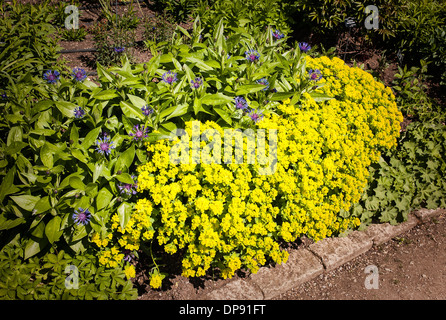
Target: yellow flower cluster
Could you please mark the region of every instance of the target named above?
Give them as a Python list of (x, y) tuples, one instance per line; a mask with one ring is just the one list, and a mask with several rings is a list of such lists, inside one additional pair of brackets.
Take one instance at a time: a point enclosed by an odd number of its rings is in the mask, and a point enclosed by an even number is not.
[[(371, 75), (357, 68), (348, 68), (341, 59), (323, 57), (315, 59), (307, 57), (308, 68), (321, 70), (326, 85), (317, 90), (335, 98), (327, 101), (317, 102), (305, 92), (299, 105), (291, 105), (289, 100), (278, 106), (277, 114), (266, 115), (257, 125), (259, 129), (277, 129), (277, 162), (271, 175), (260, 174), (260, 163), (194, 163), (175, 164), (169, 159), (169, 151), (177, 142), (164, 140), (146, 144), (150, 161), (138, 168), (138, 192), (144, 192), (146, 198), (138, 200), (133, 215), (123, 231), (116, 216), (112, 218), (113, 228), (122, 234), (121, 247), (132, 250), (139, 247), (139, 241), (155, 239), (170, 255), (182, 249), (183, 276), (202, 276), (212, 265), (219, 268), (223, 278), (232, 277), (235, 271), (244, 267), (254, 273), (269, 260), (278, 263), (286, 262), (288, 253), (280, 248), (280, 241), (290, 242), (305, 234), (316, 241), (358, 226), (360, 222), (358, 218), (345, 216), (352, 203), (358, 201), (366, 182), (369, 164), (378, 159), (381, 150), (395, 146), (402, 118), (390, 89), (375, 81)], [(199, 133), (214, 128), (223, 138), (224, 130), (214, 122), (200, 123)], [(196, 122), (187, 122), (185, 130), (191, 137)], [(209, 142), (201, 141), (200, 146), (202, 152)], [(244, 137), (245, 161), (248, 140)], [(193, 143), (191, 139), (190, 150), (193, 155)]]

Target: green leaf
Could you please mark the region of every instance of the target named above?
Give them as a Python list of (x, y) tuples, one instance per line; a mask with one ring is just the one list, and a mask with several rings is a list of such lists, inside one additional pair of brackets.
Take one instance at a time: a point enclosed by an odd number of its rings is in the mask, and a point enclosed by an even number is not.
[(187, 113), (188, 107), (188, 105), (186, 104), (180, 104), (175, 107), (174, 108), (171, 113), (167, 116), (165, 120), (172, 119), (170, 118), (181, 116)]
[(53, 166), (53, 154), (49, 145), (45, 142), (40, 151), (40, 157), (43, 164), (45, 166), (48, 168), (52, 168)]
[(74, 110), (76, 107), (77, 106), (73, 103), (65, 101), (58, 101), (54, 102), (56, 106), (61, 112), (64, 116), (69, 117), (74, 117)]
[(132, 165), (135, 154), (135, 148), (133, 144), (132, 146), (122, 153), (119, 157), (115, 165), (115, 172), (116, 172), (125, 168), (130, 168), (131, 164)]
[(97, 208), (98, 211), (106, 207), (111, 201), (113, 197), (112, 193), (107, 189), (106, 188), (102, 188), (99, 192), (96, 198), (96, 202)]
[(105, 165), (104, 163), (96, 163), (94, 167), (93, 174), (93, 183), (96, 182), (96, 181), (102, 173), (104, 169)]
[(212, 110), (216, 111), (219, 116), (226, 122), (231, 125), (232, 124), (232, 120), (228, 113), (222, 109), (220, 108), (215, 108)]
[(73, 189), (84, 190), (85, 190), (86, 186), (85, 185), (79, 177), (75, 176), (69, 179), (69, 184)]
[(17, 126), (15, 126), (10, 129), (7, 139), (7, 146), (8, 146), (13, 142), (21, 142), (22, 140), (23, 133), (21, 127)]
[(45, 234), (51, 244), (52, 244), (59, 239), (63, 232), (63, 231), (60, 230), (61, 220), (62, 220), (59, 216), (55, 216), (48, 222), (45, 228)]
[(126, 225), (130, 219), (132, 211), (132, 205), (128, 204), (130, 203), (123, 202), (118, 208), (117, 210), (119, 218), (121, 228), (124, 230)]
[(334, 98), (322, 93), (312, 92), (311, 91), (310, 95), (316, 102), (320, 102), (330, 100)]
[(131, 176), (127, 173), (123, 173), (119, 175), (116, 175), (116, 178), (121, 182), (128, 184), (133, 184), (135, 183)]
[(18, 191), (18, 190), (13, 184), (14, 177), (15, 171), (15, 167), (14, 167), (8, 171), (2, 182), (0, 186), (0, 203), (1, 203), (6, 195), (13, 193)]
[(129, 118), (137, 119), (140, 120), (144, 120), (145, 117), (144, 116), (142, 113), (141, 109), (134, 106), (125, 101), (121, 101), (120, 103), (121, 109), (125, 116), (126, 116)]
[(98, 136), (101, 131), (101, 126), (90, 131), (87, 135), (83, 140), (81, 146), (84, 150), (86, 150), (94, 143)]
[(225, 95), (221, 93), (218, 93), (214, 94), (208, 94), (202, 97), (201, 100), (202, 104), (215, 105), (219, 105), (228, 103), (233, 102), (233, 98)]
[(272, 101), (282, 101), (287, 99), (293, 96), (294, 94), (294, 92), (277, 92), (272, 95), (270, 99)]
[(20, 207), (28, 211), (32, 211), (36, 204), (40, 199), (40, 198), (36, 196), (26, 195), (20, 195), (18, 196), (10, 196), (11, 199)]
[(249, 85), (244, 85), (240, 86), (236, 92), (237, 97), (238, 96), (256, 92), (265, 89), (265, 85), (259, 84), (247, 84)]
[(34, 255), (38, 253), (46, 246), (47, 242), (47, 240), (45, 239), (39, 239), (36, 241), (32, 239), (29, 239), (25, 247), (24, 252), (24, 259), (27, 259)]
[(98, 100), (110, 100), (119, 96), (116, 92), (115, 90), (110, 89), (108, 90), (99, 91), (97, 94), (95, 94), (91, 97), (94, 98)]
[(36, 214), (44, 213), (53, 207), (51, 206), (49, 196), (46, 196), (42, 198), (35, 204), (34, 210), (36, 210)]
[(145, 105), (148, 103), (143, 99), (137, 96), (131, 95), (132, 94), (127, 94), (127, 95), (131, 102), (135, 107), (140, 109)]

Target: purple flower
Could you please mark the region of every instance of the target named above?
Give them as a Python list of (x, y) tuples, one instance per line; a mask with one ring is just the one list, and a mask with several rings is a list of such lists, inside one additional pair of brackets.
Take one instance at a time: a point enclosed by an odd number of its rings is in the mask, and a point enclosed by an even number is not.
[(104, 132), (104, 136), (102, 138), (98, 138), (95, 143), (96, 145), (96, 151), (103, 155), (109, 155), (111, 151), (111, 149), (114, 149), (115, 148), (114, 143), (110, 141), (110, 137), (106, 134)]
[(116, 53), (120, 53), (124, 52), (125, 48), (126, 47), (115, 47), (113, 48)]
[(250, 118), (256, 123), (262, 120), (263, 119), (263, 115), (262, 115), (261, 111), (255, 111), (253, 108), (249, 114)]
[(135, 255), (128, 249), (124, 249), (123, 252), (124, 256), (123, 260), (129, 262), (131, 262), (135, 257)]
[(200, 77), (196, 77), (194, 81), (193, 79), (191, 82), (193, 88), (198, 89), (203, 83), (202, 79)]
[(74, 115), (76, 119), (82, 118), (85, 115), (85, 111), (79, 106), (74, 109)]
[(81, 68), (77, 68), (77, 67), (72, 70), (72, 74), (73, 80), (80, 82), (81, 82), (86, 79), (87, 75), (85, 70)]
[(148, 116), (154, 113), (154, 109), (150, 106), (148, 105), (144, 105), (141, 109), (143, 114), (147, 116)]
[(255, 62), (256, 61), (260, 58), (260, 54), (255, 50), (252, 49), (245, 52), (246, 59), (251, 62)]
[(118, 186), (119, 189), (121, 194), (124, 194), (130, 196), (130, 195), (134, 195), (138, 192), (136, 191), (137, 187), (137, 182), (135, 181), (136, 177), (135, 175), (131, 175), (131, 176), (134, 181), (134, 183), (132, 184), (124, 183), (120, 183)]
[(272, 34), (274, 38), (278, 40), (284, 38), (284, 34), (280, 32), (280, 31), (276, 29), (275, 31), (272, 31)]
[(172, 71), (168, 71), (162, 75), (162, 80), (170, 85), (177, 81), (177, 73), (175, 73)]
[(74, 215), (73, 213), (72, 217), (74, 221), (77, 225), (86, 225), (89, 223), (91, 216), (91, 215), (88, 209), (84, 209), (80, 207), (79, 206), (78, 210), (75, 210)]
[(247, 102), (244, 97), (240, 96), (236, 96), (238, 97), (235, 97), (235, 105), (237, 109), (241, 109), (244, 110), (248, 108), (248, 106)]
[(2, 99), (6, 99), (5, 100), (7, 99), (7, 94), (6, 93), (2, 93), (1, 95)]
[(307, 52), (311, 49), (311, 47), (308, 43), (304, 42), (300, 42), (299, 45), (299, 49), (304, 52), (306, 53)]
[(269, 87), (269, 83), (266, 78), (262, 78), (258, 80), (255, 81), (259, 84), (265, 85), (265, 88), (261, 90), (266, 91)]
[(43, 78), (45, 80), (49, 83), (55, 83), (59, 80), (60, 76), (60, 73), (56, 70), (49, 70), (44, 73)]
[(148, 128), (144, 126), (143, 125), (141, 129), (140, 130), (139, 125), (135, 125), (133, 128), (133, 132), (130, 132), (129, 135), (132, 136), (135, 141), (141, 140), (141, 142), (144, 138), (148, 137), (147, 132)]
[(316, 69), (315, 70), (311, 69), (309, 71), (309, 76), (310, 80), (314, 81), (318, 81), (322, 78), (322, 74), (320, 70)]

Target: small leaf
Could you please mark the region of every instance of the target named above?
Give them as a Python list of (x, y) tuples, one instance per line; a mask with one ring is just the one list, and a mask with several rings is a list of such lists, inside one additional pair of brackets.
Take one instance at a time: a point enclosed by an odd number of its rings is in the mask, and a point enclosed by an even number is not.
[(102, 188), (99, 192), (96, 198), (96, 202), (97, 208), (98, 211), (106, 207), (111, 201), (113, 197), (112, 193), (107, 189), (106, 188)]
[(45, 228), (45, 234), (51, 244), (52, 244), (59, 239), (63, 232), (61, 230), (60, 232), (61, 219), (59, 216), (55, 216), (48, 222)]
[(123, 202), (118, 208), (117, 210), (121, 227), (123, 231), (125, 228), (125, 227), (130, 219), (132, 210), (132, 206), (129, 203)]

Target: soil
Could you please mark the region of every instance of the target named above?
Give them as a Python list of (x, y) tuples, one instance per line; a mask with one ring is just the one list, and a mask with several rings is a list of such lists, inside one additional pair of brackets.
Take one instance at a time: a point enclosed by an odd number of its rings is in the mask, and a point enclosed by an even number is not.
[[(276, 300), (341, 300), (345, 299), (352, 300), (446, 300), (446, 213), (442, 215), (414, 228), (407, 232), (379, 246), (374, 247), (364, 254), (328, 273), (324, 274), (289, 291), (278, 296)], [(371, 287), (373, 274), (364, 272), (368, 266), (375, 266), (378, 277), (376, 281), (377, 285), (376, 289)]]

